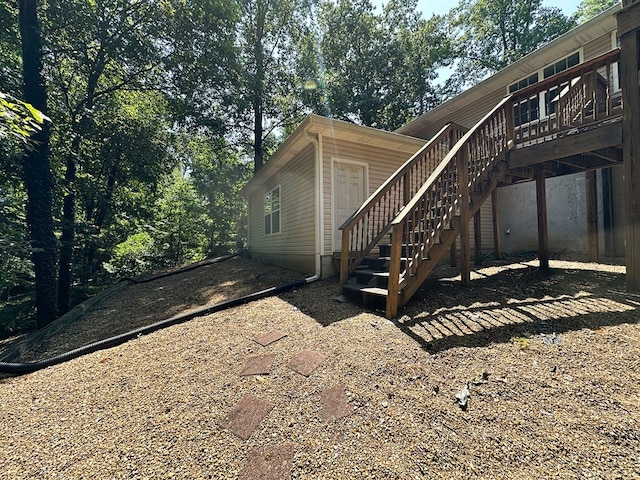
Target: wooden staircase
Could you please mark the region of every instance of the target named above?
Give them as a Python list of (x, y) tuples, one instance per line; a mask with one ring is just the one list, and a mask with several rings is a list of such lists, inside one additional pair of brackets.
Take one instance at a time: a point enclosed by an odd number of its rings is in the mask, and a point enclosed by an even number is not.
[[(468, 237), (468, 221), (507, 173), (507, 159), (509, 132), (513, 132), (513, 111), (507, 97), (473, 128), (464, 134), (461, 127), (449, 125), (444, 128), (371, 196), (369, 200), (342, 225), (341, 282), (345, 296), (360, 298), (365, 305), (379, 299), (386, 301), (386, 316), (393, 319), (398, 309), (408, 301), (459, 235)], [(415, 163), (428, 164), (423, 157), (428, 157), (434, 166), (420, 176), (413, 172), (425, 170), (415, 168)], [(367, 256), (377, 245), (379, 256)], [(380, 243), (387, 236), (389, 243)], [(466, 263), (463, 254), (461, 264)]]
[[(619, 51), (615, 50), (505, 97), (468, 132), (454, 124), (447, 125), (415, 155), (401, 167), (340, 227), (342, 234), (340, 265), (340, 280), (344, 295), (360, 299), (365, 305), (377, 300), (386, 302), (386, 316), (393, 319), (399, 308), (406, 304), (436, 265), (460, 236), (461, 245), (460, 265), (462, 282), (468, 285), (470, 277), (469, 221), (501, 181), (515, 173), (509, 169), (509, 153), (517, 147), (523, 148), (565, 135), (568, 131), (597, 122), (605, 122), (620, 112), (621, 106), (612, 88), (614, 75), (613, 66), (619, 59)], [(545, 98), (544, 110), (551, 113), (543, 118), (531, 118), (530, 112), (539, 110), (528, 103)]]

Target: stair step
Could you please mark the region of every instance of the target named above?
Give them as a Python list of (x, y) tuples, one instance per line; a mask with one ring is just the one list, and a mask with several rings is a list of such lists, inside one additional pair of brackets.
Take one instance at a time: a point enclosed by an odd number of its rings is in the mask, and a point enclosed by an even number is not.
[(366, 285), (360, 284), (354, 283), (356, 284), (347, 284), (343, 285), (343, 293), (347, 293), (345, 291), (352, 293), (358, 293), (362, 295), (363, 303), (367, 304), (366, 296), (382, 297), (386, 298), (388, 291), (386, 288), (377, 287), (373, 287)]
[(355, 275), (357, 285), (358, 284), (362, 284), (364, 285), (369, 283), (375, 276), (376, 272), (377, 274), (377, 270), (369, 269), (362, 269), (360, 270), (355, 270), (351, 276)]
[(377, 287), (366, 287), (361, 289), (361, 292), (364, 294), (374, 295), (376, 296), (385, 297), (386, 298), (388, 294), (388, 290), (383, 288)]
[(386, 299), (388, 292), (387, 288), (375, 287), (359, 284), (344, 284), (342, 290), (345, 295), (354, 294), (359, 295), (359, 299), (365, 307), (367, 306), (373, 301)]

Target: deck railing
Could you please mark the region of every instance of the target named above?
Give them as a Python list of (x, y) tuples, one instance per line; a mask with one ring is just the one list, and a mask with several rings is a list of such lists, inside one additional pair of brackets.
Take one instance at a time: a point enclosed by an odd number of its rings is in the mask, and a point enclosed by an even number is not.
[(401, 287), (417, 273), (423, 261), (427, 260), (429, 250), (438, 242), (443, 230), (450, 226), (455, 217), (459, 217), (460, 225), (469, 221), (469, 203), (470, 195), (493, 168), (510, 146), (509, 139), (513, 138), (513, 105), (511, 97), (505, 97), (498, 105), (467, 133), (461, 139), (449, 152), (412, 199), (391, 223), (392, 227), (391, 259), (389, 265), (389, 276), (387, 300), (387, 314), (394, 317), (398, 304), (398, 295)]
[(515, 141), (517, 147), (525, 146), (546, 141), (565, 131), (608, 119), (621, 114), (622, 108), (618, 63), (620, 58), (620, 49), (615, 49), (592, 60), (574, 67), (554, 76), (532, 85), (513, 94), (513, 104), (515, 128)]
[(422, 186), (425, 181), (453, 146), (462, 136), (465, 130), (461, 127), (454, 124), (449, 124), (441, 129), (439, 133), (405, 163), (383, 184), (375, 191), (363, 205), (340, 226), (342, 234), (340, 280), (343, 285), (346, 281), (348, 276), (384, 236), (389, 231), (390, 223)]
[[(451, 242), (457, 234), (466, 235), (470, 216), (490, 189), (495, 187), (496, 178), (485, 184), (491, 173), (506, 156), (508, 150), (543, 142), (565, 134), (572, 130), (585, 128), (621, 115), (622, 105), (618, 74), (619, 48), (507, 96), (466, 134), (460, 126), (449, 125), (407, 162), (384, 184), (340, 227), (343, 231), (341, 256), (340, 281), (346, 283), (348, 275), (383, 237), (391, 230), (391, 247), (387, 293), (387, 317), (392, 318), (397, 312), (400, 291), (404, 289), (405, 301), (415, 290), (430, 267), (420, 268), (429, 257), (429, 251), (445, 237)], [(446, 236), (444, 230), (452, 227), (453, 235)]]

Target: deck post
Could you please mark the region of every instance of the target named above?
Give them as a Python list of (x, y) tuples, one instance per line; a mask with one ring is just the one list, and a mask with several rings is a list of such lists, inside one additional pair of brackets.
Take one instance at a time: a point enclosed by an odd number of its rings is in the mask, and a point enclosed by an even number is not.
[(640, 89), (639, 85), (640, 53), (640, 0), (623, 0), (623, 5), (617, 16), (618, 35), (620, 39), (621, 54), (620, 67), (623, 107), (623, 140), (624, 184), (626, 239), (625, 253), (626, 265), (626, 288), (631, 291), (640, 291), (640, 233)]
[(454, 241), (451, 246), (450, 249), (450, 261), (449, 263), (451, 267), (455, 267), (457, 264), (456, 252), (457, 244), (456, 246), (456, 241)]
[(349, 254), (350, 256), (349, 247), (349, 230), (346, 229), (342, 231), (342, 237), (340, 257), (340, 284), (342, 285), (346, 284), (348, 280), (349, 271)]
[(401, 261), (403, 237), (403, 223), (393, 225), (392, 236), (392, 243), (390, 255), (389, 272), (386, 303), (386, 318), (390, 319), (394, 318), (397, 314), (399, 303), (399, 281), (401, 266)]
[(537, 204), (538, 230), (538, 255), (540, 263), (540, 270), (549, 270), (549, 257), (548, 238), (547, 219), (546, 196), (546, 186), (545, 173), (543, 167), (537, 167), (535, 170), (536, 196)]
[(468, 165), (468, 157), (469, 153), (465, 145), (460, 151), (457, 157), (458, 187), (460, 198), (460, 262), (461, 282), (463, 286), (470, 286), (470, 275), (471, 269), (470, 260), (469, 209), (470, 201)]
[(477, 266), (481, 266), (483, 261), (482, 253), (482, 249), (481, 214), (481, 209), (478, 209), (474, 216), (474, 249), (475, 259), (474, 264)]
[(501, 254), (501, 237), (499, 217), (498, 202), (497, 188), (492, 191), (491, 197), (492, 205), (493, 234), (494, 242), (494, 251), (496, 259), (500, 259), (502, 255)]
[(597, 202), (597, 184), (596, 171), (593, 170), (585, 172), (586, 205), (587, 235), (587, 256), (589, 261), (593, 262), (597, 262), (599, 258), (598, 227)]
[(611, 167), (602, 169), (602, 185), (603, 207), (603, 221), (604, 243), (604, 249), (605, 255), (614, 257), (617, 255), (615, 238), (614, 225), (616, 220), (614, 216), (613, 202), (612, 191), (613, 193), (612, 172)]

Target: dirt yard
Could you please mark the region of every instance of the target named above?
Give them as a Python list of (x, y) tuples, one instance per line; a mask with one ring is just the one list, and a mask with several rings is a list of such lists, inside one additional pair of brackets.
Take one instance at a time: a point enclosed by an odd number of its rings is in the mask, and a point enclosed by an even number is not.
[[(382, 311), (364, 311), (357, 305), (341, 302), (337, 280), (324, 280), (292, 291), (196, 319), (27, 375), (0, 379), (0, 479), (289, 478), (319, 479), (526, 478), (640, 479), (640, 295), (625, 292), (623, 266), (552, 260), (552, 272), (541, 273), (530, 258), (488, 263), (474, 271), (471, 288), (461, 288), (454, 269), (442, 266), (393, 322), (385, 319)], [(186, 311), (303, 277), (296, 273), (237, 258), (147, 283), (127, 285), (21, 357), (21, 361), (37, 360)], [(261, 337), (276, 331), (277, 340), (261, 346)]]

